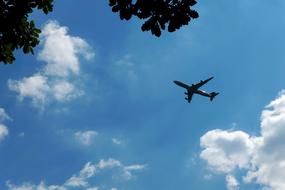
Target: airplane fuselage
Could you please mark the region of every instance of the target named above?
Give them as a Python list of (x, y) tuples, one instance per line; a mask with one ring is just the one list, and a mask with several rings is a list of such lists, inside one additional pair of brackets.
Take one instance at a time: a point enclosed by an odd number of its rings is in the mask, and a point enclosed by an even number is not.
[(199, 94), (203, 96), (210, 97), (210, 94), (205, 91), (201, 90), (197, 90), (192, 93), (196, 94)]
[(213, 79), (213, 77), (211, 77), (207, 79), (203, 81), (203, 80), (196, 84), (188, 85), (182, 82), (178, 81), (173, 81), (175, 84), (186, 89), (188, 91), (184, 94), (188, 96), (185, 99), (190, 103), (193, 94), (198, 94), (207, 97), (209, 97), (211, 101), (212, 101), (215, 96), (219, 94), (220, 93), (214, 92), (208, 93), (208, 92), (201, 90), (198, 89), (209, 81)]
[(194, 88), (191, 86), (179, 81), (174, 81), (175, 84), (184, 88), (188, 90), (190, 90), (195, 94), (199, 94), (203, 96), (210, 97), (210, 94), (205, 91)]

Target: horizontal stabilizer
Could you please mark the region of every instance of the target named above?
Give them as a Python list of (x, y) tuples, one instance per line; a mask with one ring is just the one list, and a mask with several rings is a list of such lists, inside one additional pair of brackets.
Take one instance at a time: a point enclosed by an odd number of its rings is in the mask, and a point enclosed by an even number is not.
[(215, 98), (214, 97), (218, 95), (220, 93), (215, 92), (211, 92), (210, 95), (210, 99), (211, 101)]

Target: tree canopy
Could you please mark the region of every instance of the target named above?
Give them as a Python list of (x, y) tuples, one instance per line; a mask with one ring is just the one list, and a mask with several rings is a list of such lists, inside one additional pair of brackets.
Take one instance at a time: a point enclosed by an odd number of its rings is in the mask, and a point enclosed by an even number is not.
[(34, 8), (41, 10), (46, 14), (47, 14), (53, 10), (53, 0), (0, 0), (0, 58), (0, 62), (8, 63), (12, 63), (15, 59), (13, 53), (15, 49), (22, 49), (24, 53), (33, 53), (33, 48), (39, 44), (39, 35), (41, 30), (35, 27), (35, 24), (33, 20), (29, 20), (28, 15), (32, 13)]
[(167, 24), (168, 32), (173, 32), (180, 28), (181, 26), (186, 25), (193, 19), (198, 18), (198, 13), (190, 8), (196, 4), (196, 0), (136, 0), (135, 2), (132, 0), (109, 0), (109, 4), (112, 8), (112, 12), (118, 12), (121, 19), (129, 20), (132, 16), (136, 16), (140, 19), (146, 20), (141, 27), (142, 31), (151, 31), (151, 33), (158, 37), (161, 35), (161, 30), (165, 30)]
[[(14, 49), (22, 49), (24, 53), (34, 53), (33, 48), (39, 44), (39, 35), (41, 31), (38, 27), (37, 29), (33, 20), (29, 20), (29, 15), (36, 9), (42, 10), (46, 15), (53, 10), (53, 0), (0, 0), (0, 62), (11, 63), (15, 60), (14, 53)], [(166, 29), (170, 32), (174, 32), (182, 26), (186, 25), (193, 19), (198, 18), (198, 13), (191, 7), (196, 4), (196, 0), (109, 0), (109, 4), (113, 12), (117, 12), (122, 20), (130, 20), (134, 16), (145, 21), (141, 27), (142, 31), (151, 31), (152, 34), (158, 37), (161, 35), (161, 31)]]

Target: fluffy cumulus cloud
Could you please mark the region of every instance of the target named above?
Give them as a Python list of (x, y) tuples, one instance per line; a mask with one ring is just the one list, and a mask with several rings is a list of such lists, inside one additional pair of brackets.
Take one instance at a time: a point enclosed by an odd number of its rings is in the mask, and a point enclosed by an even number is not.
[(2, 108), (0, 108), (0, 142), (2, 141), (8, 136), (9, 132), (9, 131), (6, 125), (5, 125), (2, 123), (6, 120), (11, 120), (11, 119), (4, 109)]
[[(117, 169), (120, 174), (124, 180), (129, 180), (134, 177), (133, 176), (132, 172), (139, 170), (145, 169), (145, 165), (141, 165), (137, 164), (133, 165), (128, 165), (126, 166), (119, 161), (112, 158), (108, 158), (110, 159), (104, 159), (100, 160), (97, 164), (93, 164), (90, 162), (86, 163), (82, 169), (76, 174), (73, 175), (62, 184), (60, 185), (46, 185), (43, 181), (38, 184), (39, 185), (30, 183), (26, 182), (25, 182), (19, 185), (14, 184), (9, 181), (6, 182), (6, 186), (8, 190), (68, 190), (72, 189), (85, 190), (96, 190), (101, 189), (97, 186), (91, 185), (92, 181), (93, 178), (100, 174), (100, 171), (110, 169)], [(124, 175), (127, 170), (128, 174), (130, 178), (126, 179)], [(105, 187), (106, 187), (106, 184), (101, 185)], [(110, 188), (113, 189), (117, 189), (115, 188)]]
[(66, 102), (80, 96), (84, 93), (76, 83), (74, 77), (78, 78), (80, 75), (80, 57), (89, 60), (93, 58), (94, 54), (86, 41), (79, 37), (75, 37), (68, 34), (68, 28), (60, 25), (55, 21), (50, 21), (43, 27), (41, 37), (43, 47), (38, 56), (38, 59), (45, 62), (45, 66), (41, 68), (39, 72), (35, 73), (28, 77), (25, 77), (19, 80), (8, 80), (8, 86), (10, 90), (18, 93), (18, 98), (20, 101), (26, 98), (31, 99), (33, 104), (38, 107), (42, 107), (51, 101), (62, 102)]
[(50, 87), (45, 76), (42, 76), (38, 74), (37, 74), (30, 77), (26, 77), (19, 81), (11, 80), (8, 81), (8, 85), (10, 90), (18, 92), (19, 96), (17, 97), (22, 101), (23, 99), (28, 97), (32, 99), (33, 103), (36, 105), (45, 103), (48, 95), (50, 91)]
[(91, 144), (94, 137), (98, 135), (99, 134), (95, 131), (79, 131), (74, 134), (74, 135), (77, 140), (81, 143), (85, 145), (89, 145)]
[(200, 155), (201, 158), (205, 160), (211, 169), (218, 172), (222, 172), (227, 174), (226, 180), (228, 185), (228, 189), (236, 189), (238, 185), (238, 181), (230, 174), (237, 169), (244, 169), (246, 173), (242, 180), (246, 183), (250, 183), (254, 182), (260, 185), (265, 189), (270, 190), (285, 190), (285, 151), (284, 147), (285, 141), (285, 93), (283, 90), (279, 96), (268, 105), (266, 106), (261, 115), (261, 122), (260, 126), (261, 130), (260, 136), (253, 136), (241, 131), (225, 131), (217, 129), (208, 132), (200, 138), (200, 144), (203, 149)]
[(94, 55), (91, 51), (89, 46), (86, 41), (79, 37), (73, 37), (68, 34), (68, 28), (60, 25), (54, 21), (49, 21), (44, 27), (42, 33), (42, 40), (44, 41), (43, 48), (39, 55), (39, 59), (48, 63), (45, 68), (44, 71), (49, 75), (61, 76), (65, 77), (71, 74), (79, 74), (80, 67), (79, 56), (80, 55), (87, 59), (91, 59)]
[(223, 172), (230, 172), (237, 168), (246, 168), (249, 166), (249, 162), (254, 146), (254, 145), (248, 134), (241, 131), (236, 131), (230, 132), (217, 129), (208, 132), (203, 136), (201, 137), (200, 142), (201, 145), (204, 149), (200, 155), (201, 158), (207, 161), (211, 169), (216, 171)]

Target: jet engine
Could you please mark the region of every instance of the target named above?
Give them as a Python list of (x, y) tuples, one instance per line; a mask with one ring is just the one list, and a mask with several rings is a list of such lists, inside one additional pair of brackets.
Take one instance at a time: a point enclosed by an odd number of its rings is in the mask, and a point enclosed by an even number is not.
[(186, 92), (183, 93), (186, 95), (188, 95), (188, 93)]

